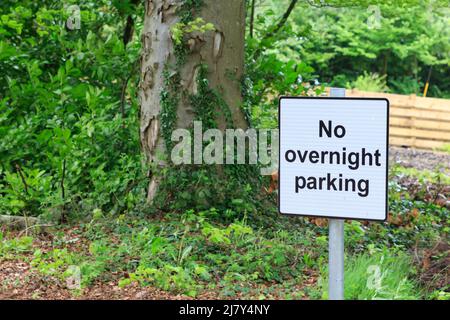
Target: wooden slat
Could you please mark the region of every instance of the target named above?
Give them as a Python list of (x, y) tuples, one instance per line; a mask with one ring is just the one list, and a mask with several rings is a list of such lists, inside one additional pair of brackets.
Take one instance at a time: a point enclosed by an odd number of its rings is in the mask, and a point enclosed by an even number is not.
[(447, 132), (450, 132), (450, 127), (449, 123), (444, 121), (424, 120), (413, 119), (408, 117), (399, 117), (390, 115), (389, 122), (392, 127), (410, 127), (408, 128), (414, 127), (420, 129), (428, 129)]
[(429, 98), (419, 97), (415, 95), (408, 95), (390, 94), (384, 93), (366, 92), (353, 89), (354, 90), (346, 90), (346, 96), (351, 97), (363, 97), (386, 98), (389, 100), (391, 105), (408, 108), (408, 107), (412, 107), (436, 111), (450, 112), (450, 100), (448, 99)]
[(392, 136), (411, 137), (423, 138), (437, 140), (446, 143), (450, 142), (450, 132), (437, 131), (418, 129), (413, 128), (409, 128), (391, 127), (390, 129), (390, 133)]
[(450, 112), (450, 100), (446, 99), (428, 98), (421, 97), (417, 97), (415, 103), (416, 101), (415, 107), (418, 108), (422, 108), (432, 110), (438, 110), (446, 112)]
[(397, 146), (406, 146), (419, 148), (426, 149), (436, 149), (442, 147), (444, 143), (442, 142), (430, 140), (418, 139), (411, 138), (393, 137), (389, 137), (390, 145)]
[[(429, 110), (407, 109), (401, 108), (394, 106), (393, 105), (390, 109), (390, 114), (394, 116), (405, 116), (414, 117), (422, 119), (429, 119), (443, 121), (448, 121), (450, 122), (450, 112), (433, 111)], [(450, 123), (448, 124), (450, 127)]]
[(414, 119), (407, 117), (399, 117), (390, 115), (390, 127), (413, 127), (423, 129), (428, 129), (447, 132), (450, 132), (450, 125), (448, 122), (444, 122), (432, 120), (426, 120)]

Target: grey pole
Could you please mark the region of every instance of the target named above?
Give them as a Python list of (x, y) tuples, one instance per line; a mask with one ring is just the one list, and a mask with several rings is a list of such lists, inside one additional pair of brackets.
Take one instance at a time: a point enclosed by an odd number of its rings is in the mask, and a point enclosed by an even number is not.
[[(344, 300), (344, 219), (329, 219), (329, 300)], [(331, 88), (330, 93), (330, 97), (345, 97), (345, 88)]]

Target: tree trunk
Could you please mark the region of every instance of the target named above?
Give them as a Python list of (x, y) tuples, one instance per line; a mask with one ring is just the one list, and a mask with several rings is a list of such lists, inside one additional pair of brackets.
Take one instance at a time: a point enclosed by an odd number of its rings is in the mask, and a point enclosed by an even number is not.
[[(187, 53), (183, 63), (177, 62), (176, 44), (172, 37), (172, 27), (181, 21), (180, 16), (183, 10), (186, 14), (185, 0), (147, 0), (145, 6), (145, 17), (142, 35), (141, 78), (139, 95), (141, 108), (140, 113), (140, 133), (142, 149), (149, 163), (155, 164), (156, 168), (169, 164), (159, 159), (161, 154), (170, 154), (167, 144), (167, 140), (163, 137), (164, 117), (161, 117), (162, 109), (161, 96), (166, 93), (178, 97), (174, 111), (176, 118), (173, 129), (180, 128), (191, 128), (194, 119), (195, 113), (189, 102), (189, 94), (196, 94), (197, 86), (196, 78), (201, 65), (206, 65), (208, 69), (208, 78), (210, 87), (217, 90), (222, 96), (231, 111), (233, 125), (237, 128), (245, 129), (248, 125), (241, 107), (242, 100), (240, 82), (244, 66), (245, 8), (244, 0), (204, 0), (200, 8), (195, 9), (189, 8), (194, 18), (202, 18), (205, 23), (213, 23), (215, 31), (184, 33), (183, 45)], [(149, 172), (150, 182), (148, 192), (148, 200), (152, 202), (158, 189), (159, 179), (155, 172)], [(214, 120), (222, 131), (226, 126), (225, 114)], [(176, 89), (167, 87), (167, 77), (177, 79), (178, 86)]]

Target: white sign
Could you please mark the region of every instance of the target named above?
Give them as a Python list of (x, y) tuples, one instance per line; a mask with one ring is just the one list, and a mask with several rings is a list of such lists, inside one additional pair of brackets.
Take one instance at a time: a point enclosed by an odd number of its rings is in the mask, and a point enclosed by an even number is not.
[(388, 208), (387, 197), (388, 141), (389, 100), (385, 99), (351, 98), (281, 97), (279, 104), (280, 153), (279, 170), (279, 212), (284, 214), (370, 220), (386, 221)]

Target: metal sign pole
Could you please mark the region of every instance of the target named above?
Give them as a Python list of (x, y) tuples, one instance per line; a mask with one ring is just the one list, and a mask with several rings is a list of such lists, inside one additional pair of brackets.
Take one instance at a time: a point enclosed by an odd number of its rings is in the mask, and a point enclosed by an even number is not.
[[(329, 300), (344, 300), (344, 220), (340, 219), (329, 219)], [(345, 88), (331, 88), (330, 93), (330, 97), (345, 97)]]
[(344, 220), (338, 219), (329, 219), (329, 300), (344, 300)]

